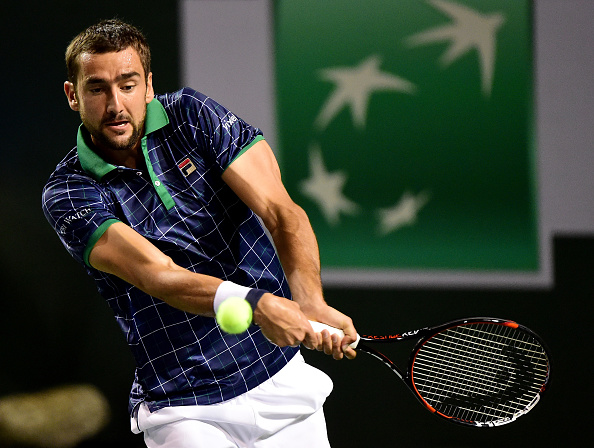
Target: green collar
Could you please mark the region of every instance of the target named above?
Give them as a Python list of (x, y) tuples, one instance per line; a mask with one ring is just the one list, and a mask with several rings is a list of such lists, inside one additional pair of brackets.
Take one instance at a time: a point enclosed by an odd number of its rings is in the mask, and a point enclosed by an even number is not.
[[(90, 174), (96, 180), (100, 180), (107, 174), (117, 167), (105, 161), (92, 149), (93, 145), (89, 134), (82, 124), (78, 129), (77, 142), (77, 150), (79, 159), (83, 170)], [(169, 123), (169, 120), (165, 110), (161, 103), (154, 98), (147, 106), (145, 125), (145, 134), (143, 140), (149, 134), (163, 127)]]

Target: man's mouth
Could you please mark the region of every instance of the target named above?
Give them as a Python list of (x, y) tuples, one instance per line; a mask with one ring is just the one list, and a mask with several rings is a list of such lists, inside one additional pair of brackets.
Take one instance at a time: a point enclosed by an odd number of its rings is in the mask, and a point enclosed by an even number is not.
[(119, 120), (115, 121), (111, 121), (104, 123), (104, 126), (108, 129), (110, 129), (117, 132), (121, 132), (126, 130), (129, 123), (129, 121), (125, 120)]
[(129, 122), (127, 121), (112, 121), (114, 122), (110, 122), (106, 123), (106, 126), (115, 127), (123, 127)]

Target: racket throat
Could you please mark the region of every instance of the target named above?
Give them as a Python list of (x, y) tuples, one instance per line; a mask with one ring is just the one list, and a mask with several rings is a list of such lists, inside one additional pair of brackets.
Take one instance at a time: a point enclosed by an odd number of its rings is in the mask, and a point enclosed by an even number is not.
[(361, 344), (360, 344), (358, 348), (359, 351), (362, 351), (377, 359), (381, 361), (397, 375), (401, 380), (406, 380), (403, 374), (395, 364), (386, 356), (380, 352)]

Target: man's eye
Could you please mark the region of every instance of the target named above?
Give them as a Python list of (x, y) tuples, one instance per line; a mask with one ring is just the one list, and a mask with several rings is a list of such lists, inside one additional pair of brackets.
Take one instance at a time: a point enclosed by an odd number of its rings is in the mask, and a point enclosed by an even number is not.
[(127, 91), (131, 91), (134, 87), (134, 85), (124, 85), (126, 86), (122, 86), (122, 90)]

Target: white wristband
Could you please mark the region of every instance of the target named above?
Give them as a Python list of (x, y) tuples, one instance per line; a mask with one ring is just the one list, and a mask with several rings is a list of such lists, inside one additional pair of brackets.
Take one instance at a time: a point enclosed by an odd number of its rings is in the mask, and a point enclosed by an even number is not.
[(216, 315), (219, 307), (223, 301), (230, 297), (238, 297), (245, 298), (251, 289), (251, 288), (239, 285), (230, 281), (223, 281), (219, 286), (216, 291), (213, 303), (213, 308)]

